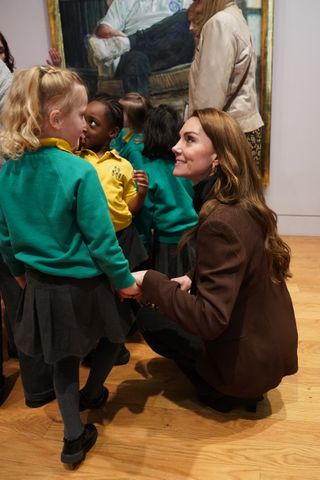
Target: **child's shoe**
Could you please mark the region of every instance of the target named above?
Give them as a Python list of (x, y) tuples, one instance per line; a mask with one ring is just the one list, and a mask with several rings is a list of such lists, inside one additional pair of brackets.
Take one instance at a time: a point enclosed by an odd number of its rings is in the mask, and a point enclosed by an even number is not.
[(103, 407), (107, 401), (109, 394), (109, 390), (105, 387), (103, 387), (101, 395), (96, 399), (95, 400), (91, 400), (86, 397), (83, 391), (83, 388), (79, 393), (79, 406), (80, 412), (87, 409), (98, 409)]
[(92, 424), (85, 424), (83, 433), (75, 440), (68, 440), (64, 438), (64, 446), (61, 455), (61, 462), (70, 466), (70, 468), (74, 468), (82, 462), (85, 458), (87, 452), (92, 448), (96, 441), (98, 433), (96, 427)]

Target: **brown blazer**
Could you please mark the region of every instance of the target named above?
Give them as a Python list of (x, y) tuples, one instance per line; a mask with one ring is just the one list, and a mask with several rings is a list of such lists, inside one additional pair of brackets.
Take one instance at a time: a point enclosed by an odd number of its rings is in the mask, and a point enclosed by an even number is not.
[(175, 321), (188, 331), (202, 338), (205, 343), (205, 350), (202, 357), (198, 359), (197, 368), (200, 375), (215, 388), (225, 394), (245, 398), (257, 396), (275, 387), (280, 383), (283, 376), (297, 372), (297, 331), (292, 303), (285, 283), (277, 284), (271, 280), (268, 270), (262, 229), (252, 217), (238, 205), (229, 206), (221, 205), (216, 211), (212, 212), (199, 228), (196, 241), (197, 245), (197, 259), (194, 278), (196, 292), (194, 295), (181, 291), (178, 284), (169, 280), (165, 275), (152, 270), (148, 271), (144, 279), (142, 287), (145, 298), (158, 306), (160, 311)]

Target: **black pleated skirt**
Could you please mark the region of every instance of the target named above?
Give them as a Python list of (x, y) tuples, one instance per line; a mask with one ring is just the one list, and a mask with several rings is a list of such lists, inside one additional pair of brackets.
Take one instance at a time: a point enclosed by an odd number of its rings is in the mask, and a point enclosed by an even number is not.
[(46, 363), (52, 364), (67, 356), (75, 356), (84, 357), (96, 344), (100, 338), (107, 337), (112, 343), (123, 343), (133, 321), (131, 311), (126, 302), (121, 302), (112, 291), (107, 277), (103, 275), (86, 279), (79, 279), (47, 275), (34, 270), (26, 270), (27, 282), (19, 308), (15, 328), (15, 341), (18, 348), (24, 353), (32, 357), (41, 355)]
[(143, 263), (148, 259), (148, 255), (146, 250), (141, 240), (137, 229), (133, 223), (126, 228), (120, 231), (116, 232), (119, 244), (123, 251), (124, 255), (127, 259), (129, 263), (130, 270), (136, 269), (139, 265)]
[(165, 274), (170, 278), (173, 278), (185, 275), (189, 271), (194, 268), (196, 255), (194, 246), (190, 241), (180, 249), (179, 249), (177, 244), (166, 244), (155, 241), (153, 251), (153, 268), (158, 271)]

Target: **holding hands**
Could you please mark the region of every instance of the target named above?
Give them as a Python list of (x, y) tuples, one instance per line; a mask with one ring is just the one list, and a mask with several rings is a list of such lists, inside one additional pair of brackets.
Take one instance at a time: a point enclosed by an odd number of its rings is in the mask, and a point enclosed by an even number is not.
[(118, 293), (122, 299), (138, 299), (141, 295), (141, 289), (137, 284), (136, 282), (131, 285), (131, 286), (124, 288), (118, 290)]
[(141, 287), (144, 279), (144, 277), (147, 272), (147, 270), (145, 270), (143, 271), (133, 272), (131, 273), (135, 279), (138, 286), (139, 287)]

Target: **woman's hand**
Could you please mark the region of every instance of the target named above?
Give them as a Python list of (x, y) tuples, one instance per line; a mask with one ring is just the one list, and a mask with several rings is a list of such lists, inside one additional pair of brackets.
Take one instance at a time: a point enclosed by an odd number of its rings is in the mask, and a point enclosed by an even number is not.
[(186, 275), (183, 276), (170, 279), (172, 281), (174, 281), (180, 284), (180, 289), (183, 291), (187, 291), (191, 288), (192, 280)]
[(123, 288), (118, 290), (120, 297), (124, 299), (127, 298), (135, 299), (140, 297), (141, 295), (141, 290), (135, 281), (135, 283), (129, 287)]
[(136, 282), (139, 287), (143, 285), (142, 284), (144, 279), (144, 277), (147, 272), (147, 270), (144, 271), (132, 272), (131, 273), (134, 278), (135, 278)]

